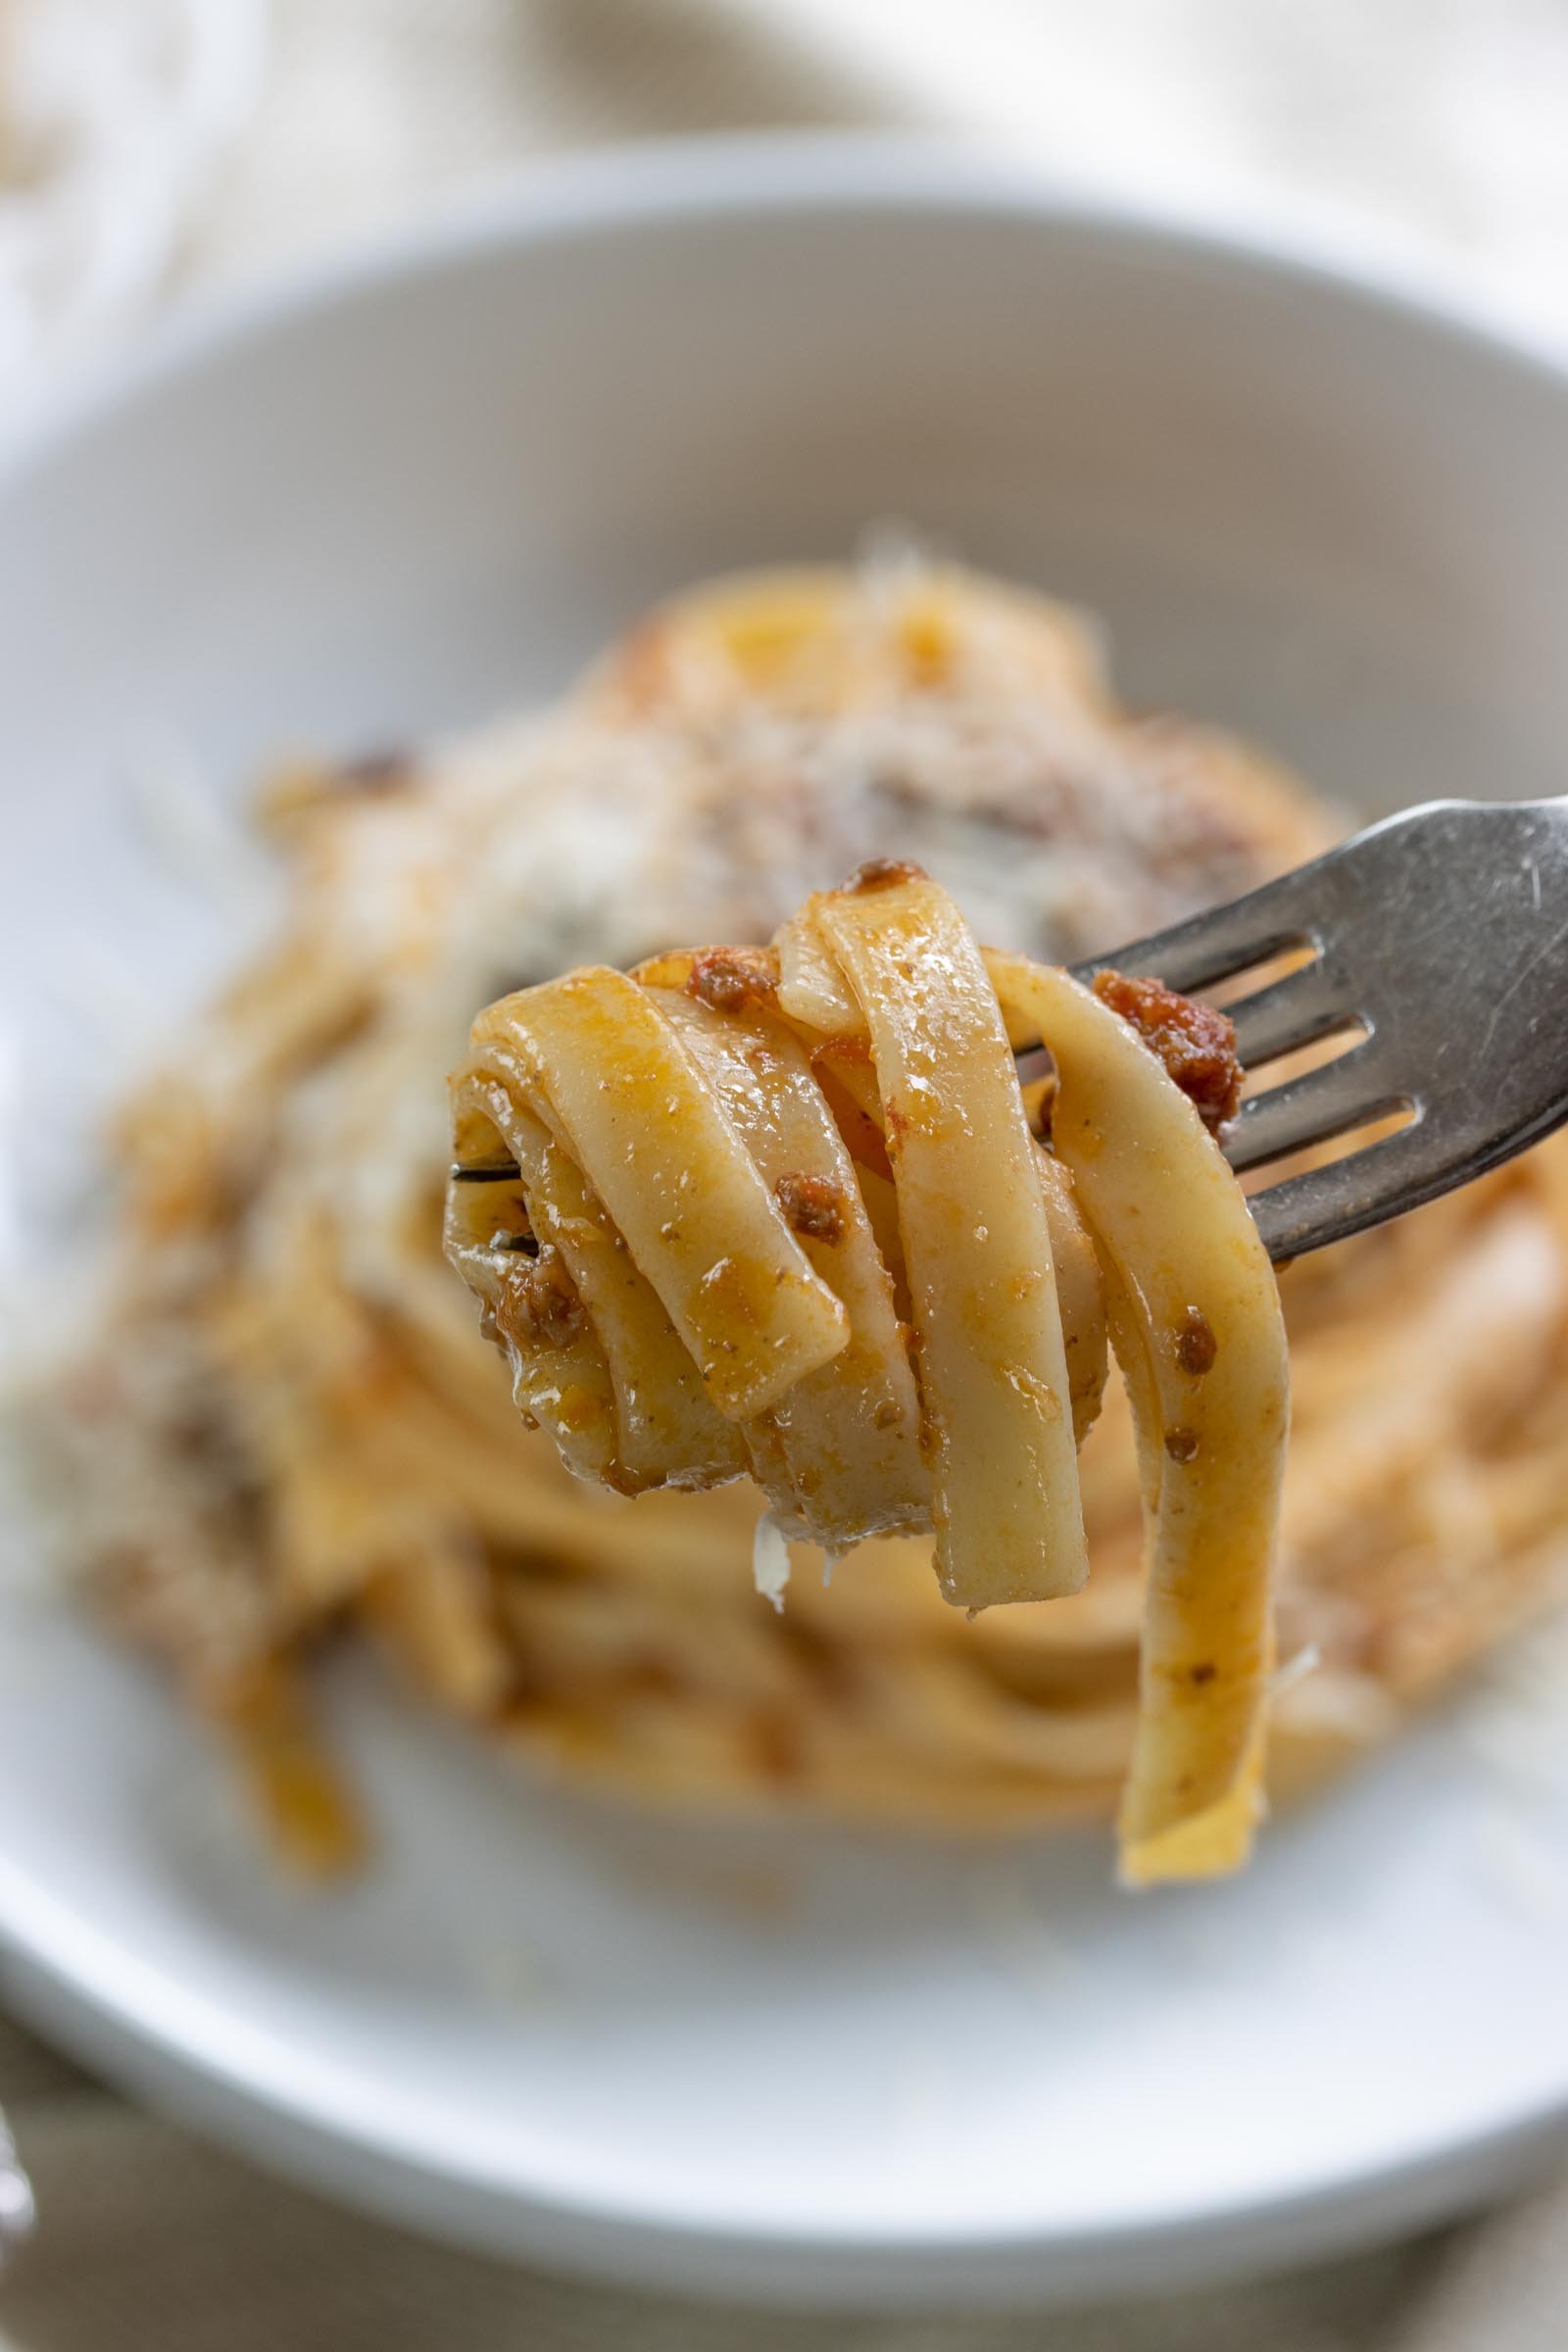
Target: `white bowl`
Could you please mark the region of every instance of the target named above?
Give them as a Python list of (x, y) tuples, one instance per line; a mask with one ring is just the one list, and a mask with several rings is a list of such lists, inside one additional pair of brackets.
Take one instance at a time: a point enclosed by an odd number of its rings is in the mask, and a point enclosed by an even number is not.
[[(229, 795), (278, 743), (422, 734), (548, 691), (650, 597), (726, 565), (848, 553), (868, 521), (896, 516), (981, 564), (1063, 588), (1107, 615), (1125, 688), (1250, 726), (1352, 804), (1552, 788), (1567, 734), (1568, 380), (1434, 303), (1235, 242), (1067, 201), (971, 158), (862, 145), (746, 142), (609, 158), (538, 177), (475, 214), (177, 331), (11, 459), (0, 479), (0, 725), (8, 837), (0, 907), (9, 1117), (67, 1145), (118, 1062), (78, 1010), (112, 950), (161, 1003), (191, 994), (233, 945), (230, 915), (177, 888), (127, 820), (123, 771), (144, 745), (176, 734)], [(1568, 1737), (1546, 1736), (1509, 1812), (1463, 1707), (1271, 1833), (1250, 1877), (1209, 1893), (1120, 1898), (1100, 1837), (1046, 1841), (986, 1859), (866, 1838), (658, 1826), (520, 1786), (475, 1747), (351, 1674), (338, 1703), (384, 1838), (380, 1868), (342, 1896), (292, 1897), (258, 1870), (209, 1747), (148, 1674), (53, 1608), (12, 1602), (0, 1634), (0, 1923), (16, 2003), (129, 2082), (291, 2173), (469, 2244), (618, 2274), (795, 2298), (1084, 2297), (1321, 2251), (1455, 2209), (1566, 2140)]]

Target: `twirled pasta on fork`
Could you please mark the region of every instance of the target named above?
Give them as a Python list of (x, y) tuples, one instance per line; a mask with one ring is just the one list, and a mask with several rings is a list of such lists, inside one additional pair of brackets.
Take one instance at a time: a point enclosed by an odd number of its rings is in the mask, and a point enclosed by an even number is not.
[[(1110, 1344), (1125, 1379), (1139, 1437), (1149, 1561), (1139, 1721), (1119, 1823), (1122, 1874), (1132, 1883), (1219, 1873), (1245, 1860), (1258, 1812), (1271, 1645), (1270, 1588), (1288, 1414), (1286, 1344), (1271, 1266), (1203, 1114), (1224, 1111), (1201, 1057), (1161, 1052), (1161, 1017), (1182, 1038), (1181, 1001), (1105, 976), (1093, 993), (1059, 970), (978, 948), (952, 899), (917, 867), (880, 859), (804, 906), (768, 947), (670, 953), (625, 973), (592, 967), (508, 997), (481, 1013), (453, 1087), (456, 1161), (447, 1203), (447, 1252), (482, 1301), (485, 1327), (509, 1356), (516, 1402), (581, 1477), (631, 1495), (657, 1486), (710, 1487), (750, 1471), (767, 1497), (758, 1580), (781, 1601), (789, 1538), (840, 1554), (868, 1537), (933, 1531), (942, 1592), (967, 1610), (1073, 1593), (1089, 1573), (1075, 1450), (1098, 1412)], [(1044, 1044), (1053, 1076), (1022, 1088), (1013, 1052)]]

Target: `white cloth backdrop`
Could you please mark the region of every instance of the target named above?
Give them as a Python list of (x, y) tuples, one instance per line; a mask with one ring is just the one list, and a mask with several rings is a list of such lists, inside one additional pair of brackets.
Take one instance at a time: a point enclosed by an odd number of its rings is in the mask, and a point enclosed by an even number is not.
[[(1568, 0), (272, 0), (270, 49), (249, 122), (233, 124), (234, 76), (200, 127), (231, 144), (216, 185), (208, 153), (182, 177), (193, 209), (181, 244), (149, 242), (144, 277), (163, 255), (162, 301), (180, 300), (406, 216), (520, 161), (596, 141), (764, 125), (980, 128), (1066, 173), (1246, 217), (1282, 217), (1436, 260), (1568, 350)], [(580, 2352), (632, 2344), (656, 2352), (778, 2352), (808, 2340), (837, 2352), (1558, 2352), (1568, 2340), (1568, 2192), (1547, 2193), (1493, 2220), (1272, 2284), (1079, 2317), (862, 2319), (826, 2327), (565, 2284), (450, 2254), (285, 2188), (134, 2110), (0, 2018), (0, 2087), (38, 2192), (41, 2228), (0, 2291), (0, 2352)], [(26, 285), (31, 388), (49, 384), (50, 305)], [(84, 304), (61, 302), (56, 365), (80, 366)], [(0, 134), (0, 282), (20, 249)], [(129, 333), (123, 272), (98, 340)], [(6, 0), (16, 20), (64, 0)]]

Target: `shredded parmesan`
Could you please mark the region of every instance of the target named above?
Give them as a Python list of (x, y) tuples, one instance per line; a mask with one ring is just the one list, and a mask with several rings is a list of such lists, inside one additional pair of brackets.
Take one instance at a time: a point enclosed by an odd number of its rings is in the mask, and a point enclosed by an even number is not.
[(771, 1512), (764, 1512), (758, 1520), (754, 1536), (753, 1572), (757, 1592), (770, 1602), (775, 1612), (782, 1613), (791, 1572), (791, 1561), (786, 1536)]

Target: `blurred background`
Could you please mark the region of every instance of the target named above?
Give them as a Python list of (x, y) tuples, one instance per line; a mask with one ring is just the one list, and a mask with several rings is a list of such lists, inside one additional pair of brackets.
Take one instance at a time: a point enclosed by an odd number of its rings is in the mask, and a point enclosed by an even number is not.
[[(0, 430), (18, 426), (175, 310), (412, 220), (534, 162), (610, 142), (775, 127), (970, 135), (1003, 145), (1062, 180), (1290, 235), (1451, 283), (1539, 341), (1568, 353), (1568, 0), (0, 0)], [(862, 2321), (843, 2328), (701, 2311), (529, 2278), (416, 2244), (267, 2181), (130, 2109), (0, 2019), (0, 2085), (47, 2220), (0, 2299), (0, 2342), (29, 2352), (360, 2347), (787, 2346), (805, 2335), (881, 2352), (1049, 2344), (1068, 2352), (1240, 2351), (1269, 2342), (1284, 2352), (1520, 2352), (1568, 2342), (1568, 2209), (1548, 2197), (1511, 2216), (1280, 2283), (1078, 2320)]]
[(0, 11), (0, 384), (8, 408), (152, 311), (409, 220), (526, 162), (608, 141), (774, 126), (957, 131), (1004, 143), (1061, 177), (1251, 221), (1265, 220), (1462, 276), (1477, 294), (1560, 344), (1567, 342), (1568, 7), (1555, 0), (8, 0)]

